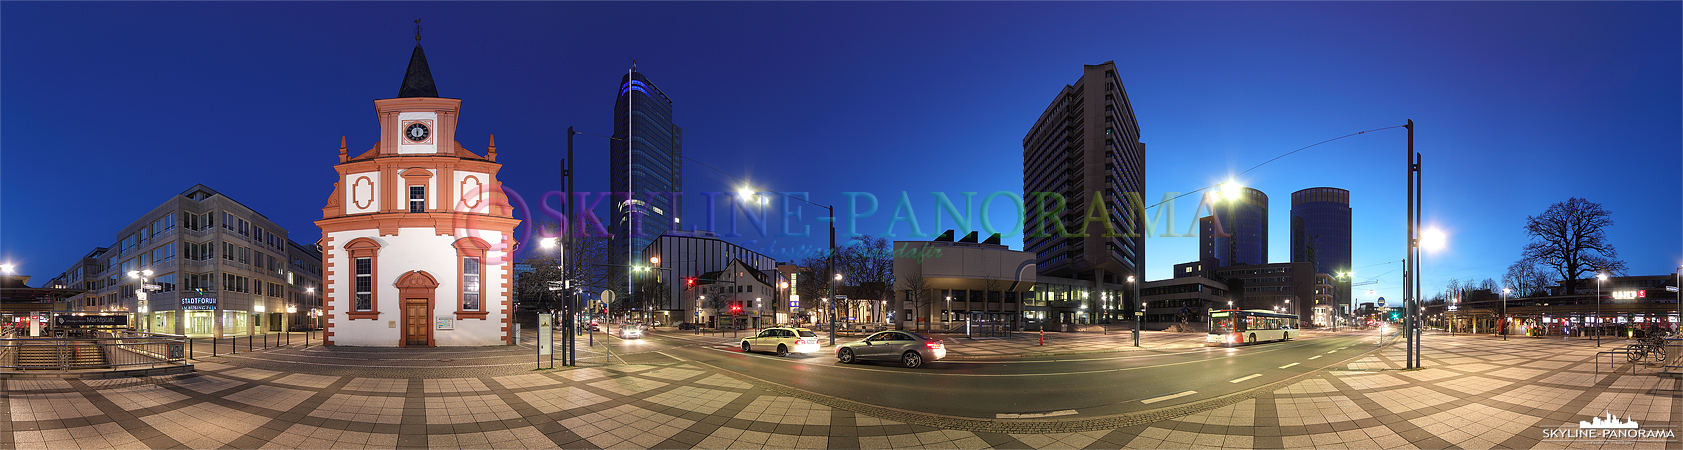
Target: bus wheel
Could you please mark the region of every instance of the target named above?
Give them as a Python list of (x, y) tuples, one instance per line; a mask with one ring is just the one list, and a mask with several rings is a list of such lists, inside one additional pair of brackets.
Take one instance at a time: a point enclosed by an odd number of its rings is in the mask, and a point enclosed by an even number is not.
[(1257, 341), (1256, 335), (1252, 332), (1249, 336), (1249, 340), (1246, 342), (1253, 343)]

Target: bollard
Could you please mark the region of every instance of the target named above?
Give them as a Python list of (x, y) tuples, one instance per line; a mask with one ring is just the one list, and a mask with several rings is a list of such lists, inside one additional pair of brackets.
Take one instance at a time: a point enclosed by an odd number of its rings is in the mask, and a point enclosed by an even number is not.
[(1040, 337), (1039, 338), (1039, 344), (1037, 345), (1043, 346), (1044, 344), (1044, 330), (1042, 327), (1039, 332)]

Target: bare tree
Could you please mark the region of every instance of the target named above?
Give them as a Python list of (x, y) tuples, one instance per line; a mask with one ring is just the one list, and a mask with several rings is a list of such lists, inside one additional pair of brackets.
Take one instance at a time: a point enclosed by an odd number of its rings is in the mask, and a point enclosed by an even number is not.
[[(568, 285), (577, 288), (582, 292), (604, 289), (611, 283), (611, 270), (605, 265), (610, 263), (612, 255), (607, 237), (580, 234), (574, 239), (573, 247), (564, 268), (560, 257), (570, 249), (551, 250), (535, 249), (521, 262), (530, 265), (532, 273), (517, 280), (517, 290), (521, 292), (534, 293), (549, 304), (559, 301), (559, 296), (548, 291), (547, 281), (571, 281)], [(543, 235), (554, 236), (554, 224), (539, 224)]]
[[(914, 309), (912, 320), (923, 317), (918, 312), (923, 310), (932, 300), (920, 266), (899, 282), (898, 289), (905, 292), (905, 302)], [(902, 325), (897, 324), (895, 329), (903, 329)]]
[(1611, 213), (1599, 204), (1580, 198), (1573, 197), (1564, 202), (1555, 203), (1539, 216), (1529, 216), (1525, 227), (1532, 240), (1524, 249), (1523, 257), (1555, 272), (1564, 281), (1566, 293), (1575, 293), (1581, 277), (1598, 272), (1621, 275), (1627, 269), (1626, 264), (1617, 258), (1617, 251), (1606, 238), (1605, 229), (1613, 224)]
[(1547, 273), (1531, 261), (1522, 259), (1510, 265), (1503, 279), (1503, 283), (1512, 290), (1511, 296), (1518, 297), (1534, 297), (1547, 295), (1546, 288), (1551, 282)]

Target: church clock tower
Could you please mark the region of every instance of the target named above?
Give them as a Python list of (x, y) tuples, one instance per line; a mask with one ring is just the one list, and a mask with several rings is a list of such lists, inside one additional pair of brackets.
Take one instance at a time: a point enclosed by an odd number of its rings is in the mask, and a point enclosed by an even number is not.
[(342, 137), (334, 189), (323, 210), (323, 219), (316, 222), (323, 235), (325, 342), (329, 345), (370, 346), (469, 346), (512, 345), (512, 265), (507, 258), (514, 245), (512, 230), (519, 224), (501, 191), (493, 136), (484, 156), (463, 148), (455, 139), (461, 100), (439, 97), (418, 37), (398, 97), (374, 101), (380, 133), (374, 148), (350, 158)]

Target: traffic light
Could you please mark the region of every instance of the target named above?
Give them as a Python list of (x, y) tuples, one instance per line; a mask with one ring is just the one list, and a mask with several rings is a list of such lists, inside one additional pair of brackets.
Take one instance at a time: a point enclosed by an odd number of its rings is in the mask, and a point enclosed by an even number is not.
[(693, 277), (688, 277), (690, 278), (686, 278), (686, 288), (694, 287), (695, 283), (695, 278)]
[(1400, 311), (1392, 311), (1390, 315), (1390, 320), (1395, 321), (1400, 320)]
[(741, 304), (733, 302), (730, 307), (732, 314), (737, 314), (742, 311)]

